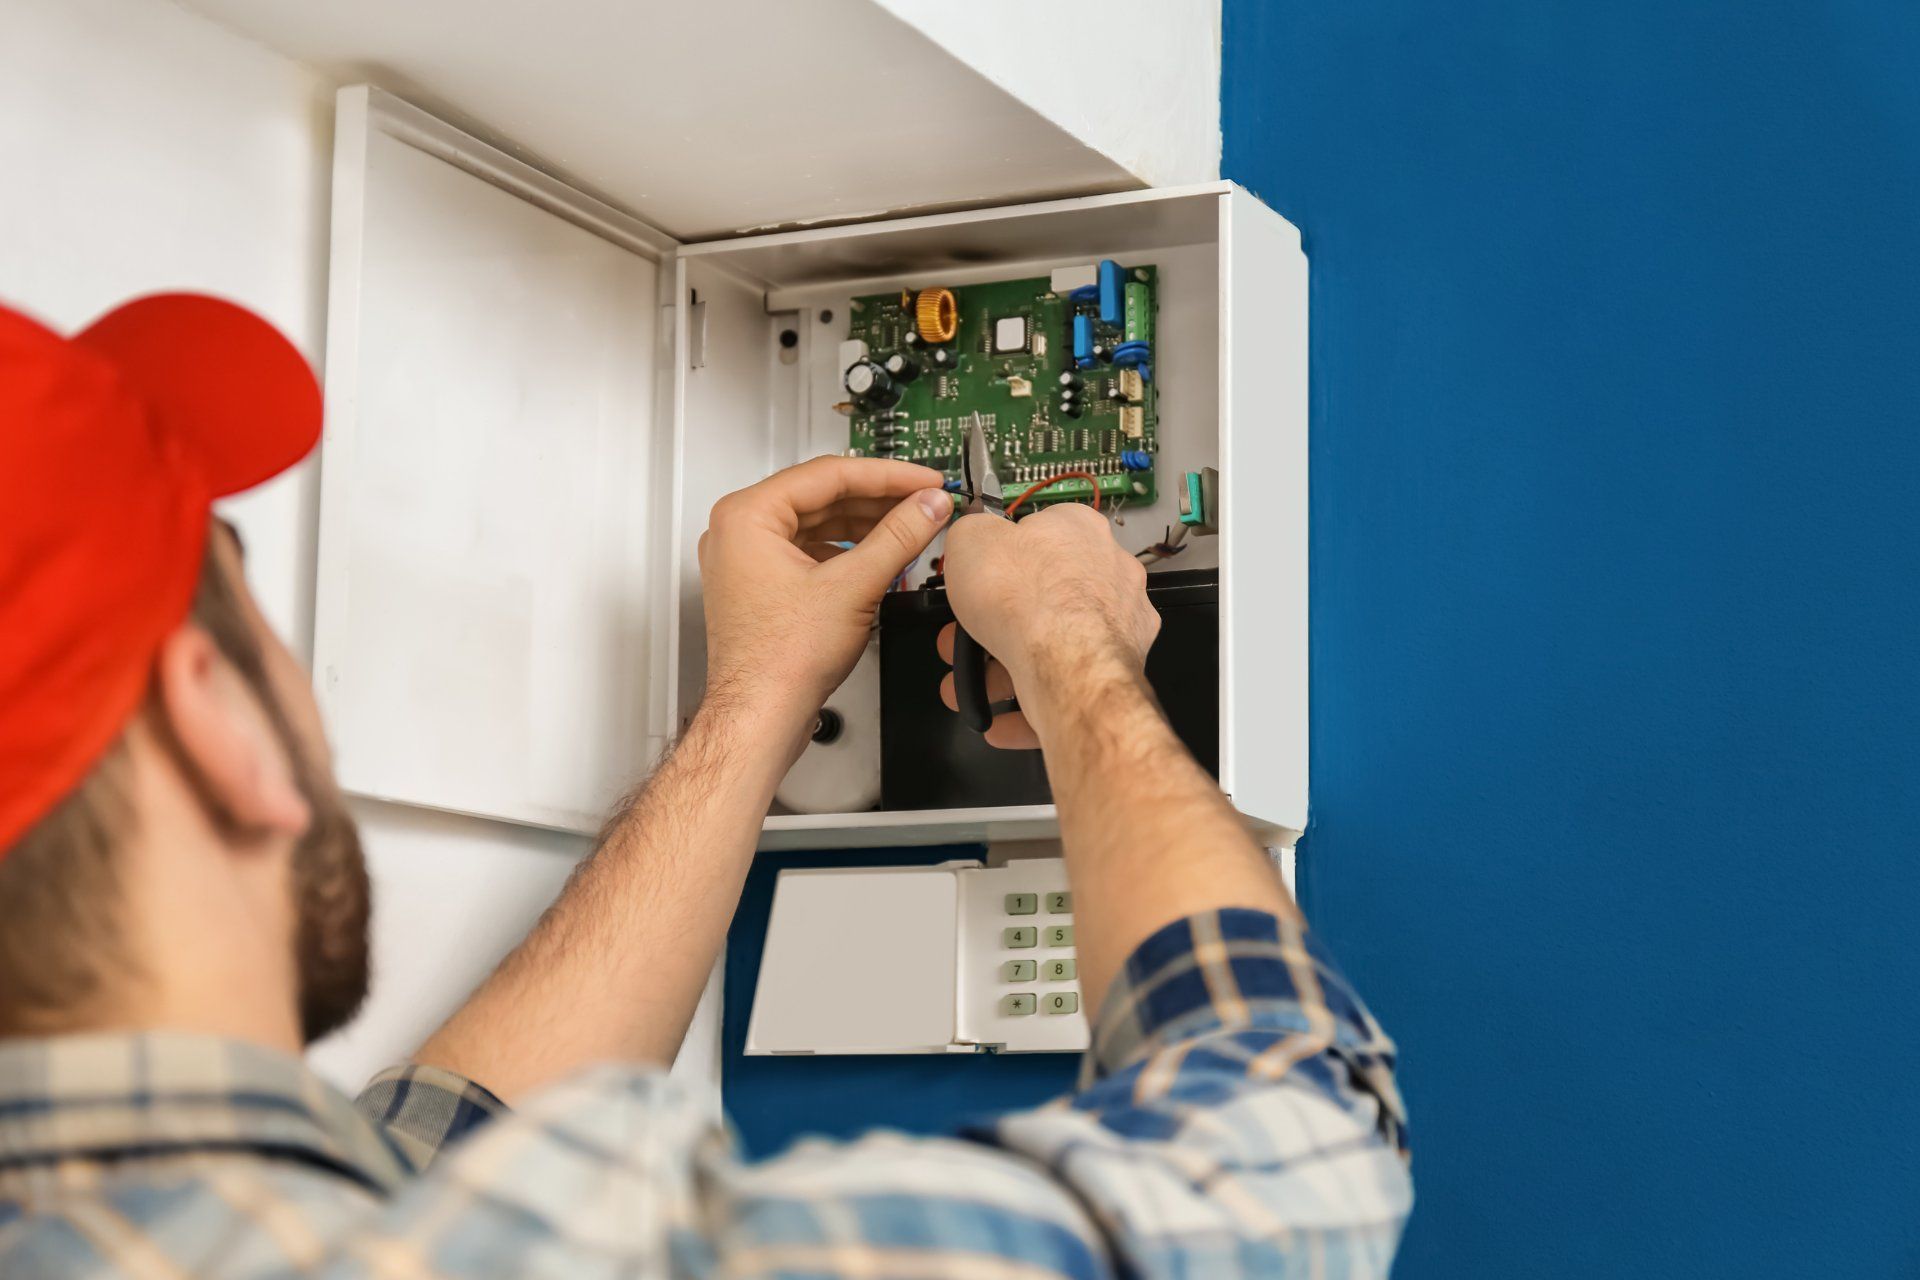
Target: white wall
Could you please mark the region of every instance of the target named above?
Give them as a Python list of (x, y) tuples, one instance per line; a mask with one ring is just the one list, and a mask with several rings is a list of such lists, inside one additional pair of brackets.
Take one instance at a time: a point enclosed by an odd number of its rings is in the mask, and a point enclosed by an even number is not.
[[(322, 351), (332, 88), (296, 64), (161, 0), (0, 0), (0, 297), (63, 329), (75, 328), (122, 299), (156, 289), (187, 288), (223, 294), (254, 308), (281, 327), (318, 365)], [(522, 933), (551, 899), (585, 845), (577, 839), (366, 804), (359, 808), (375, 881), (376, 986), (360, 1022), (316, 1050), (315, 1064), (348, 1088), (411, 1049)], [(249, 575), (270, 618), (304, 655), (311, 636), (315, 469), (310, 464), (229, 506), (248, 543)]]
[(1219, 87), (1221, 0), (975, 0), (875, 0), (1046, 118), (1154, 187), (1217, 179), (1221, 149)]

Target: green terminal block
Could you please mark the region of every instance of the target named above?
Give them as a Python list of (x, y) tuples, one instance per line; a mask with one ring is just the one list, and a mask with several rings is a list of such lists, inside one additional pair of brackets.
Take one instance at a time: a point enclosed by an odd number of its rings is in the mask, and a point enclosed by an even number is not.
[[(1122, 497), (1137, 501), (1150, 494), (1150, 473), (1122, 473), (1098, 476), (1098, 488), (1103, 502)], [(1091, 488), (1087, 480), (1071, 478), (1062, 480), (1036, 493), (1022, 505), (1041, 506), (1063, 501), (1083, 501), (1088, 498)]]
[(1218, 530), (1219, 504), (1219, 475), (1216, 469), (1206, 468), (1198, 471), (1185, 472), (1181, 480), (1179, 511), (1179, 521), (1193, 532), (1199, 534), (1216, 534)]
[(1125, 341), (1151, 341), (1153, 330), (1153, 302), (1150, 289), (1144, 282), (1134, 281), (1126, 285), (1124, 291), (1124, 312), (1123, 335)]

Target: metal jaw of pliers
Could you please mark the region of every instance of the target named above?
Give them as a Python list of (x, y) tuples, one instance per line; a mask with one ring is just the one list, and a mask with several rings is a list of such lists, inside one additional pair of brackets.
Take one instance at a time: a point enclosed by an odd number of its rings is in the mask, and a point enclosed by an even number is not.
[[(1000, 703), (990, 702), (987, 685), (988, 654), (956, 620), (953, 654), (956, 707), (964, 725), (984, 734), (990, 727), (996, 714), (1017, 709), (1017, 701), (1011, 698)], [(963, 493), (967, 498), (962, 514), (988, 513), (1008, 520), (999, 478), (992, 466), (980, 414), (970, 415), (962, 458)]]

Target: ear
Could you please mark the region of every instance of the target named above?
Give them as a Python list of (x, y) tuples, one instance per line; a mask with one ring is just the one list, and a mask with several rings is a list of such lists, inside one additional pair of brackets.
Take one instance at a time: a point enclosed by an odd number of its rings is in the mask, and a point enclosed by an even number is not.
[(287, 751), (253, 690), (222, 654), (212, 637), (196, 624), (186, 622), (163, 641), (156, 665), (156, 693), (176, 742), (219, 814), (247, 831), (299, 837), (312, 819), (307, 801), (297, 785)]

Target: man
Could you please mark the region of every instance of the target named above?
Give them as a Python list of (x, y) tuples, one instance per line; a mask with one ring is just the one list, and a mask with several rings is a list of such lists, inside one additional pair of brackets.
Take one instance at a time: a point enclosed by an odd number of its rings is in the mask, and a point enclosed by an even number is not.
[(993, 741), (1045, 751), (1075, 900), (1080, 972), (1096, 1033), (1076, 1096), (956, 1139), (812, 1144), (757, 1167), (738, 1163), (709, 1103), (665, 1077), (720, 946), (770, 798), (824, 699), (854, 665), (886, 586), (949, 521), (939, 474), (901, 462), (815, 459), (720, 501), (700, 549), (708, 626), (708, 692), (675, 750), (610, 820), (600, 844), (526, 940), (418, 1052), (351, 1103), (302, 1068), (300, 1050), (352, 1016), (367, 987), (368, 884), (305, 676), (250, 603), (238, 541), (209, 505), (298, 461), (318, 435), (319, 394), (300, 356), (263, 321), (213, 299), (176, 295), (133, 301), (69, 340), (0, 308), (0, 1276), (269, 1276), (668, 1275), (947, 1276), (1384, 1274), (1410, 1201), (1390, 1045), (1309, 937), (1267, 858), (1162, 720), (1141, 675), (1157, 627), (1140, 568), (1090, 510), (1056, 507), (1016, 523), (968, 517), (948, 532), (947, 571), (957, 615), (995, 656), (994, 696), (1018, 689), (1022, 712), (994, 724)]

